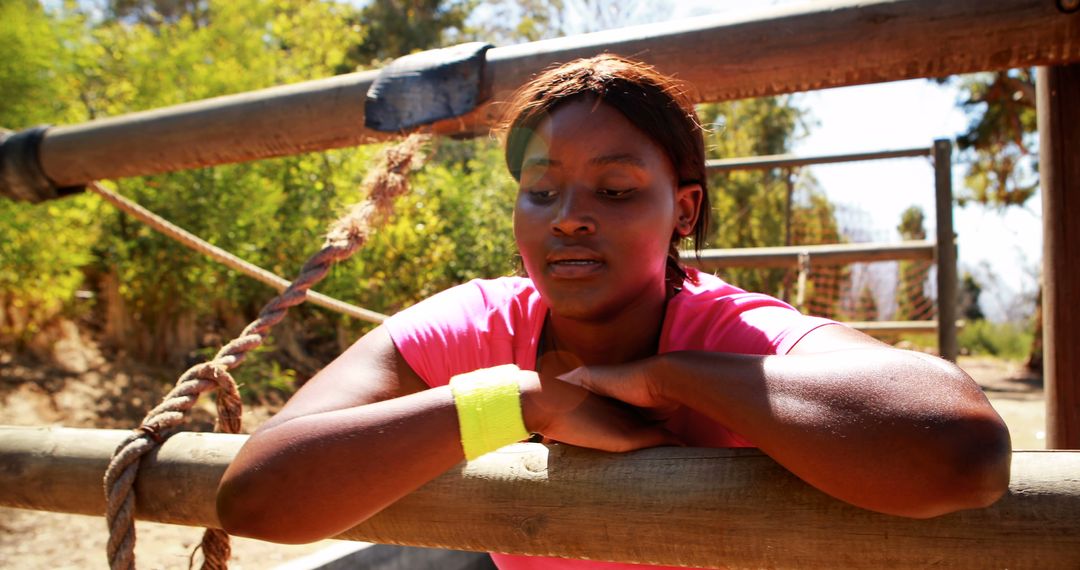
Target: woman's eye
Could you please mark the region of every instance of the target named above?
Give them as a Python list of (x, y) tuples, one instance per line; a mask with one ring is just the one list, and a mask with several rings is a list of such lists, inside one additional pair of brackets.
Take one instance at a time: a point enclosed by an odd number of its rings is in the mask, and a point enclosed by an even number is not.
[(600, 195), (609, 198), (624, 198), (631, 194), (636, 189), (632, 188), (619, 189), (615, 188), (601, 188), (597, 191)]
[(531, 189), (525, 190), (529, 199), (535, 202), (541, 202), (548, 201), (554, 198), (555, 192), (549, 189)]

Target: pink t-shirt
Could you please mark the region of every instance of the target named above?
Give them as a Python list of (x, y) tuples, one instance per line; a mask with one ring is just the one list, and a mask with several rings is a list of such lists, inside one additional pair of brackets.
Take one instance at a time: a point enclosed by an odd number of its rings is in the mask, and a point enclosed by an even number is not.
[[(534, 371), (540, 335), (548, 308), (528, 278), (508, 277), (491, 280), (475, 280), (442, 292), (392, 316), (384, 324), (405, 361), (431, 388), (447, 384), (452, 376), (478, 369), (512, 363), (522, 369)], [(714, 276), (689, 269), (698, 279), (698, 284), (687, 281), (682, 292), (669, 299), (659, 343), (659, 353), (692, 350), (762, 355), (785, 354), (810, 331), (836, 321), (802, 315), (786, 303), (765, 295), (746, 292)], [(668, 420), (666, 427), (692, 447), (751, 447), (752, 443), (694, 410), (685, 407)], [(667, 567), (492, 554), (493, 559), (501, 570), (611, 570)]]

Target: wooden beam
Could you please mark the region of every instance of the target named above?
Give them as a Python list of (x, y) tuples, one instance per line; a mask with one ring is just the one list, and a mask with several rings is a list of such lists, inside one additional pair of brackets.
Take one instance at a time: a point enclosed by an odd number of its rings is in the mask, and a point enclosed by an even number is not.
[(1043, 224), (1044, 230), (1042, 287), (1044, 380), (1047, 409), (1047, 447), (1059, 449), (1080, 449), (1080, 350), (1080, 305), (1076, 304), (1080, 296), (1080, 210), (1080, 78), (1080, 64), (1039, 69), (1036, 76), (1038, 121), (1040, 141), (1039, 173), (1043, 204)]
[[(697, 101), (715, 101), (888, 81), (1036, 65), (1053, 65), (1080, 61), (1080, 15), (1061, 13), (1053, 0), (832, 0), (775, 8), (736, 17), (720, 15), (496, 48), (488, 51), (485, 75), (494, 101), (503, 101), (532, 75), (551, 64), (608, 51), (642, 59), (688, 82)], [(93, 180), (135, 176), (357, 145), (388, 137), (364, 128), (364, 97), (377, 72), (361, 72), (50, 129), (42, 142), (39, 158), (45, 174), (58, 186), (76, 186)], [(484, 132), (500, 113), (498, 106), (488, 103), (466, 117), (439, 122), (431, 131), (444, 134)]]
[[(871, 335), (886, 335), (908, 333), (929, 333), (938, 331), (938, 320), (931, 320), (929, 321), (857, 321), (845, 322), (846, 325)], [(955, 321), (954, 325), (957, 329), (961, 329), (967, 324), (963, 321)]]
[[(810, 487), (755, 449), (658, 448), (623, 454), (607, 454), (561, 445), (517, 444), (455, 468), (340, 537), (345, 539), (469, 550), (727, 568), (797, 567), (802, 568), (985, 568), (989, 564), (1003, 568), (1076, 569), (1080, 561), (1080, 452), (1027, 451), (1014, 453), (1009, 493), (994, 505), (922, 521), (873, 513), (838, 501)], [(125, 431), (2, 427), (0, 435), (0, 506), (97, 515), (103, 512), (102, 476), (114, 447), (127, 435)], [(247, 436), (181, 433), (168, 440), (143, 466), (136, 486), (138, 518), (187, 525), (216, 525), (215, 500), (217, 481)]]
[(853, 153), (810, 156), (798, 156), (789, 154), (771, 155), (766, 155), (744, 158), (712, 159), (707, 161), (706, 166), (710, 173), (745, 170), (757, 170), (775, 168), (798, 167), (802, 166), (851, 162), (931, 156), (931, 148), (914, 148)]
[(899, 260), (934, 260), (935, 246), (932, 240), (914, 240), (897, 243), (868, 243), (736, 248), (702, 250), (699, 257), (689, 251), (680, 252), (684, 262), (704, 270), (710, 271), (730, 267), (793, 267), (798, 265), (800, 254), (806, 253), (814, 265), (836, 265), (848, 263)]

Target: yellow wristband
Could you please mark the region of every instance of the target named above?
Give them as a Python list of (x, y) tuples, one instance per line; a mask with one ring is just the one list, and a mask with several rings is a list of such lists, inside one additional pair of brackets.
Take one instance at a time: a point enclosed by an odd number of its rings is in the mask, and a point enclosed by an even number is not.
[(466, 459), (471, 460), (506, 445), (526, 439), (529, 435), (525, 428), (522, 416), (519, 385), (516, 377), (521, 371), (511, 364), (476, 371), (451, 377), (450, 385), (458, 415), (462, 445)]

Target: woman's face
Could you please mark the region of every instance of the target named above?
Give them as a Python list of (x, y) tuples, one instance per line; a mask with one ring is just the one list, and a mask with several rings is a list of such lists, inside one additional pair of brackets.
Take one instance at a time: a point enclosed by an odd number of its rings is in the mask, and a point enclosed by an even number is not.
[(661, 303), (665, 297), (666, 258), (673, 232), (688, 236), (693, 227), (702, 193), (698, 185), (678, 187), (673, 167), (664, 150), (611, 106), (589, 99), (562, 104), (538, 126), (525, 151), (514, 215), (515, 237), (527, 271), (552, 311), (567, 318), (602, 321), (636, 305)]

